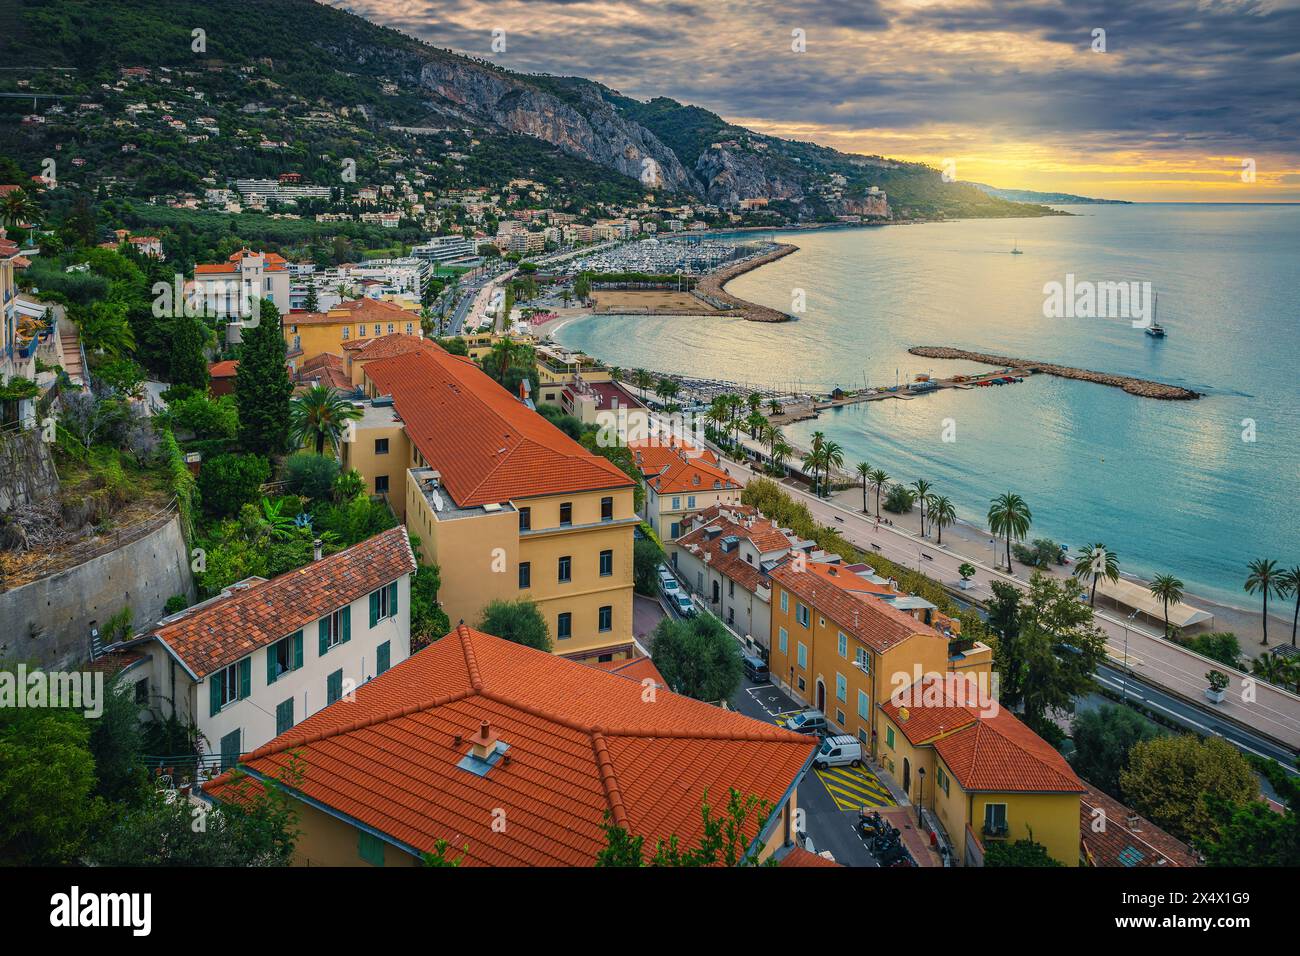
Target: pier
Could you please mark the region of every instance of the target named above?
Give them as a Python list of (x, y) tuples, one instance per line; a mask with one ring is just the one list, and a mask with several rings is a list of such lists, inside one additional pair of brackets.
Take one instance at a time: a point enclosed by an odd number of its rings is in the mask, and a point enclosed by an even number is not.
[(1161, 400), (1192, 400), (1200, 398), (1202, 394), (1186, 388), (1153, 381), (1036, 361), (945, 347), (917, 346), (909, 349), (909, 354), (930, 358), (966, 360), (1012, 369), (1017, 376), (1038, 373), (1120, 388), (1136, 396)]
[(740, 261), (718, 271), (702, 277), (697, 283), (696, 291), (702, 295), (719, 301), (733, 310), (725, 314), (740, 316), (747, 321), (764, 322), (780, 322), (791, 321), (792, 315), (741, 299), (726, 292), (724, 288), (729, 281), (742, 274), (797, 251), (798, 247), (791, 244), (777, 244), (776, 248), (767, 253)]

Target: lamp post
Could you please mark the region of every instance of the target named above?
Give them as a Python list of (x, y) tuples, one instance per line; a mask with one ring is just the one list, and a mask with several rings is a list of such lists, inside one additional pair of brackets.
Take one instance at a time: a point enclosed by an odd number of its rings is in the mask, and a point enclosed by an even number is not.
[[(1127, 697), (1127, 687), (1129, 672), (1128, 656), (1129, 624), (1124, 622), (1124, 675), (1122, 687), (1122, 702), (1126, 703)], [(1126, 622), (1132, 622), (1139, 612), (1137, 609), (1133, 613), (1127, 616)]]
[(917, 817), (918, 827), (923, 824), (922, 814), (923, 810), (923, 797), (924, 787), (925, 769), (922, 767), (918, 769), (918, 790)]

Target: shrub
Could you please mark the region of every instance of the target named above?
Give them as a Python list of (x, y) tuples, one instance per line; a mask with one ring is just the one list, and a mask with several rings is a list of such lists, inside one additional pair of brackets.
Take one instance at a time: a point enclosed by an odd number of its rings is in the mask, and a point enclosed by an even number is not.
[(269, 479), (271, 471), (269, 463), (262, 457), (252, 454), (224, 454), (204, 463), (201, 469), (198, 482), (205, 511), (212, 515), (227, 516), (236, 514), (243, 505), (259, 500), (260, 486)]
[(233, 397), (228, 395), (212, 399), (199, 392), (195, 392), (172, 402), (168, 409), (168, 416), (175, 427), (190, 433), (198, 440), (234, 440), (238, 431), (238, 413)]
[(520, 644), (548, 652), (552, 650), (552, 642), (545, 620), (534, 602), (526, 599), (521, 599), (513, 601), (494, 600), (485, 605), (477, 630)]
[(166, 600), (163, 611), (165, 617), (177, 613), (189, 607), (189, 599), (187, 595), (183, 594), (174, 594)]
[(1036, 568), (1047, 568), (1053, 565), (1061, 563), (1064, 557), (1063, 549), (1051, 539), (1045, 538), (1039, 538), (1033, 540), (1029, 546), (1019, 543), (1014, 544), (1012, 549), (1015, 559), (1026, 565)]
[(286, 462), (284, 475), (287, 486), (291, 492), (317, 501), (329, 498), (339, 474), (340, 465), (337, 460), (307, 452), (290, 455)]
[(1196, 636), (1183, 642), (1187, 648), (1226, 666), (1233, 668), (1239, 668), (1242, 652), (1237, 636), (1231, 632), (1214, 632)]
[(897, 513), (901, 514), (911, 512), (915, 503), (915, 494), (911, 489), (896, 483), (889, 486), (881, 506), (892, 513)]

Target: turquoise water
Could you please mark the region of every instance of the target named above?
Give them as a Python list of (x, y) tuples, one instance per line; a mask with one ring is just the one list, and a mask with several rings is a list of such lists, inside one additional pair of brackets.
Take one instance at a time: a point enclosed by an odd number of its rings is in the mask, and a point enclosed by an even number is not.
[[(1300, 564), (1300, 520), (1295, 509), (1300, 482), (1300, 409), (1296, 400), (1300, 342), (1296, 282), (1300, 272), (1300, 206), (1133, 205), (1071, 207), (1076, 216), (775, 234), (801, 250), (731, 282), (729, 292), (789, 312), (796, 287), (806, 292), (807, 310), (793, 323), (762, 325), (730, 319), (679, 317), (596, 317), (571, 323), (556, 335), (561, 342), (630, 369), (638, 365), (755, 383), (819, 387), (892, 384), (924, 371), (940, 376), (983, 367), (907, 355), (912, 345), (948, 345), (1149, 378), (1207, 392), (1198, 402), (1165, 402), (1137, 398), (1114, 388), (1039, 376), (1020, 384), (853, 405), (786, 429), (796, 445), (818, 428), (845, 447), (847, 466), (863, 459), (908, 482), (924, 476), (955, 502), (960, 518), (981, 525), (991, 497), (1009, 489), (1022, 494), (1034, 513), (1033, 535), (1046, 535), (1075, 547), (1099, 540), (1119, 555), (1123, 571), (1143, 576), (1171, 570), (1193, 590), (1239, 606), (1255, 606), (1240, 588), (1249, 559), (1272, 556), (1288, 567)], [(1067, 272), (1083, 282), (1150, 281), (1159, 298), (1159, 317), (1169, 336), (1152, 340), (1126, 318), (1044, 318), (1044, 284), (1065, 281)], [(942, 441), (944, 420), (953, 419), (956, 441)], [(1254, 442), (1243, 441), (1243, 419), (1254, 420)]]

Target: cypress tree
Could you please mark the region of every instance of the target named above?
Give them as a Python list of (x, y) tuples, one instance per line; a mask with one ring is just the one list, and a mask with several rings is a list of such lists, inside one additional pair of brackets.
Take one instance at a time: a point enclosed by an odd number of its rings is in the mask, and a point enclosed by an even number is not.
[(201, 319), (191, 316), (181, 315), (174, 320), (172, 339), (170, 345), (169, 366), (170, 380), (173, 385), (188, 385), (204, 393), (209, 385), (209, 375), (205, 349), (208, 339), (206, 328)]
[(262, 300), (260, 306), (260, 321), (256, 327), (244, 326), (234, 393), (239, 414), (239, 436), (241, 446), (247, 451), (269, 456), (284, 451), (287, 446), (290, 426), (290, 399), (293, 388), (286, 369), (287, 348), (282, 333), (279, 311), (270, 300)]

